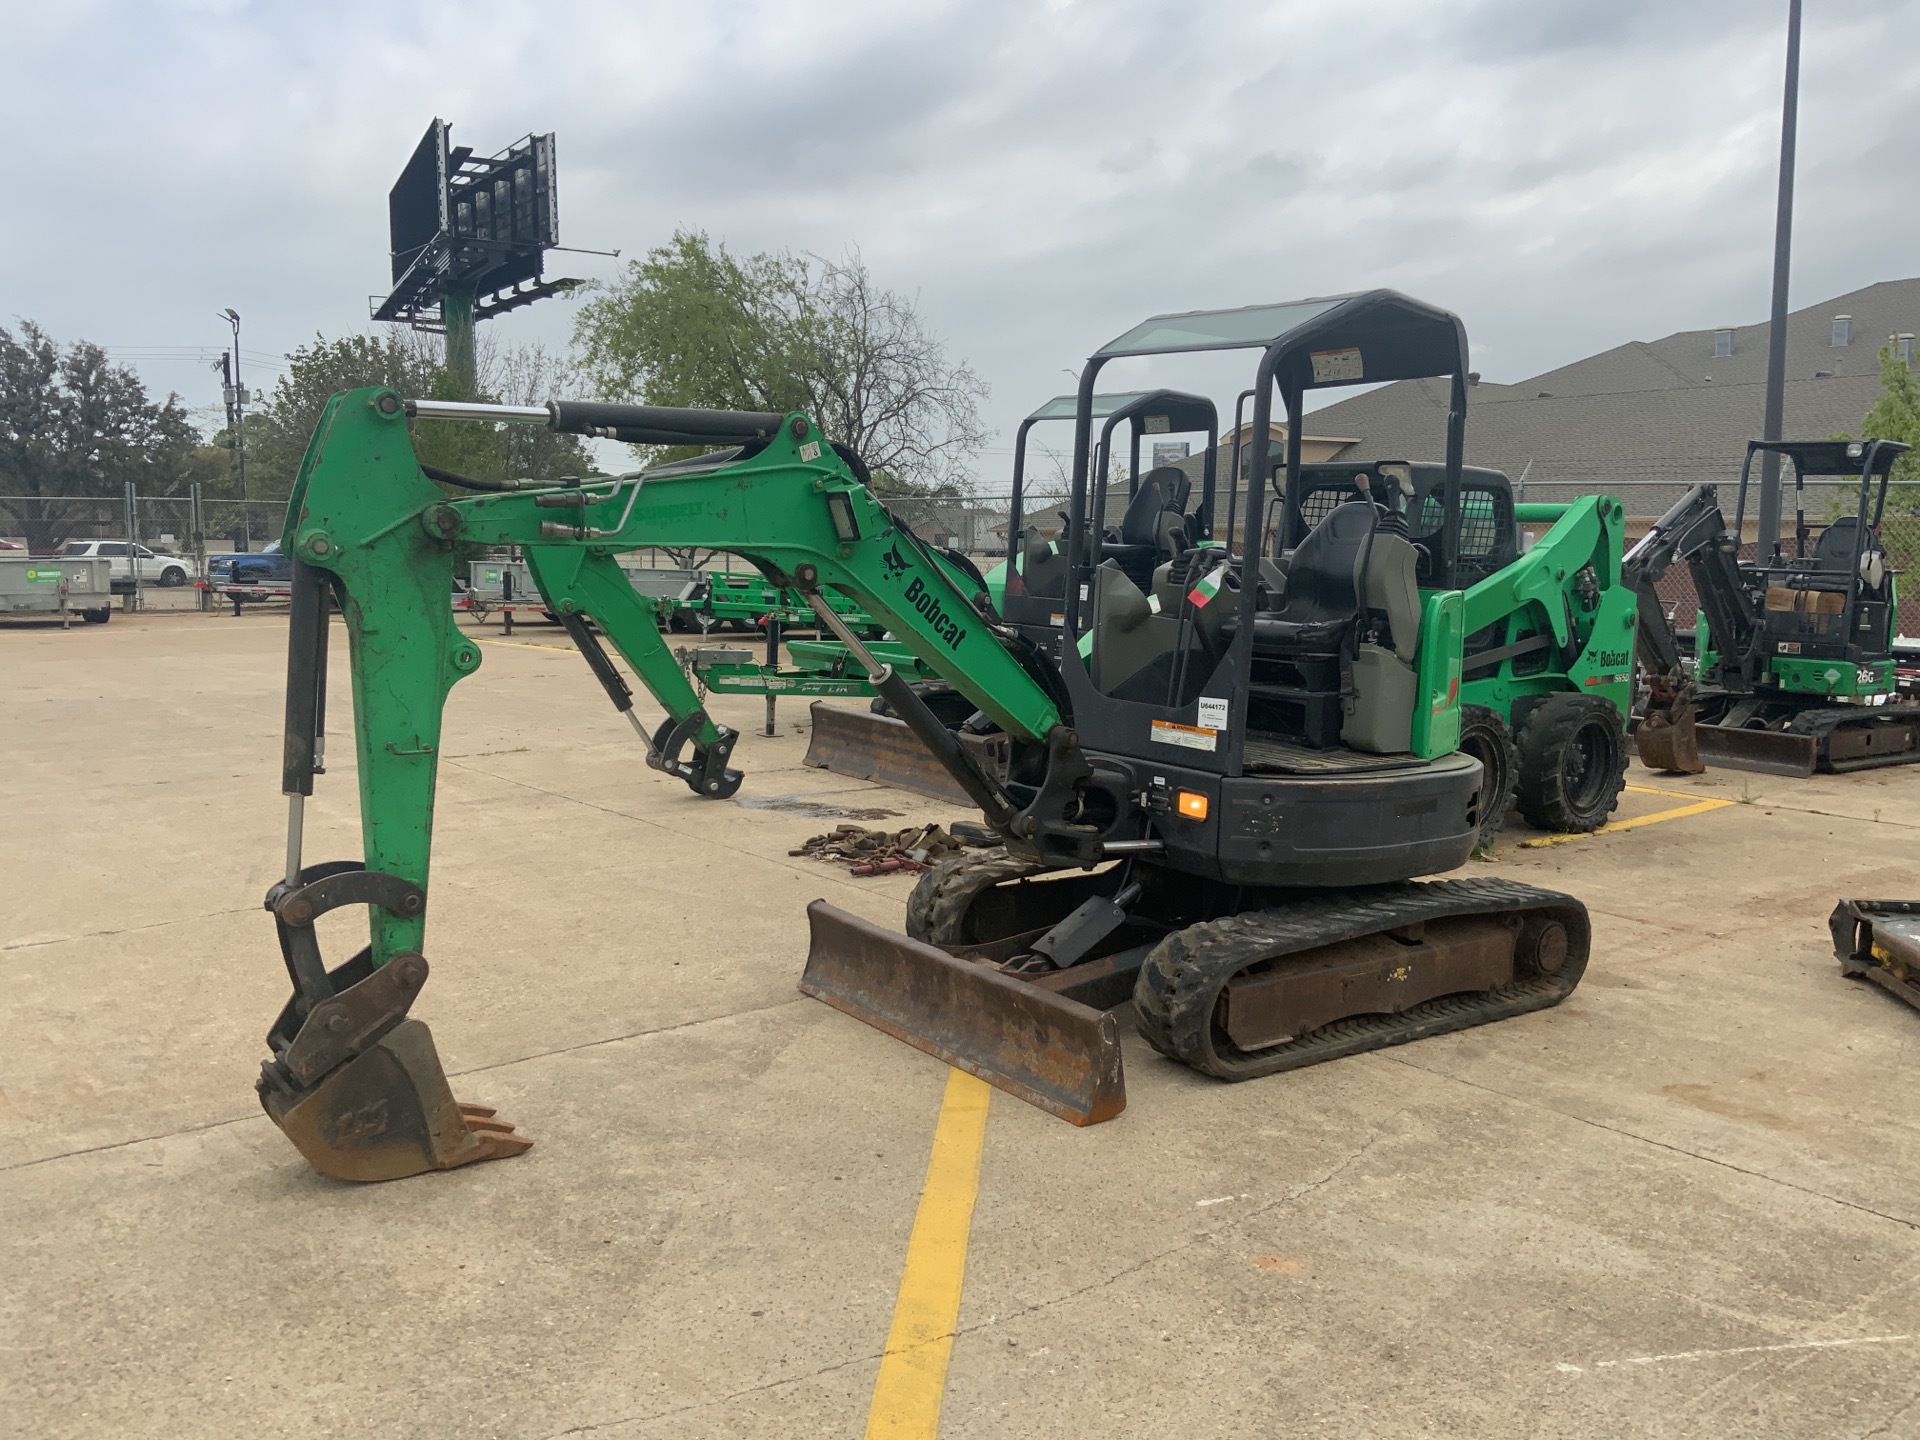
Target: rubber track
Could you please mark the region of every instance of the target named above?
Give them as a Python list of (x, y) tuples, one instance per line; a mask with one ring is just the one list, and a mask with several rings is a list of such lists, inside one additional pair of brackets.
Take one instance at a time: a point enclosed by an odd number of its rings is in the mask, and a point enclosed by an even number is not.
[(1817, 741), (1816, 771), (1828, 773), (1842, 773), (1920, 761), (1920, 750), (1897, 751), (1836, 762), (1830, 756), (1830, 741), (1835, 731), (1872, 725), (1878, 722), (1920, 721), (1920, 705), (1888, 705), (1876, 707), (1821, 707), (1800, 712), (1787, 723), (1787, 732), (1814, 736)]
[[(1494, 877), (1395, 885), (1321, 895), (1292, 904), (1193, 925), (1166, 938), (1146, 957), (1133, 994), (1140, 1032), (1156, 1050), (1195, 1069), (1230, 1081), (1254, 1078), (1508, 1018), (1556, 1005), (1576, 988), (1587, 964), (1591, 931), (1584, 905), (1571, 896)], [(1262, 962), (1418, 922), (1456, 916), (1517, 912), (1545, 912), (1568, 927), (1568, 957), (1558, 975), (1530, 975), (1491, 991), (1439, 997), (1396, 1015), (1362, 1015), (1336, 1021), (1271, 1049), (1243, 1052), (1213, 1031), (1217, 996), (1235, 975)]]
[(905, 927), (910, 938), (936, 945), (961, 943), (961, 923), (979, 895), (995, 885), (1041, 873), (1048, 867), (1010, 857), (1002, 850), (984, 854), (959, 856), (941, 863), (921, 877), (908, 898)]

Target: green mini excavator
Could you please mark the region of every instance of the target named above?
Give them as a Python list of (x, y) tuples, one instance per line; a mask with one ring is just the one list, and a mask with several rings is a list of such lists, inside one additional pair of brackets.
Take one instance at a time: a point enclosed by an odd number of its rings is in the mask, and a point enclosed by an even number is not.
[[(425, 1025), (409, 1013), (429, 974), (424, 947), (435, 778), (446, 694), (482, 660), (447, 605), (456, 546), (520, 545), (543, 597), (638, 735), (648, 764), (714, 801), (738, 790), (734, 733), (708, 717), (615, 555), (648, 545), (728, 550), (805, 601), (869, 671), (871, 684), (977, 805), (1003, 847), (922, 876), (902, 936), (815, 901), (802, 990), (1077, 1124), (1108, 1120), (1125, 1105), (1115, 1007), (1131, 998), (1143, 1036), (1161, 1053), (1214, 1077), (1246, 1079), (1554, 1006), (1578, 984), (1590, 947), (1586, 909), (1573, 897), (1493, 877), (1426, 881), (1465, 862), (1479, 833), (1482, 765), (1459, 748), (1463, 636), (1461, 462), (1466, 411), (1466, 336), (1454, 315), (1387, 290), (1151, 319), (1096, 352), (1079, 384), (1062, 634), (1088, 637), (1054, 657), (1002, 621), (971, 576), (961, 579), (874, 497), (859, 455), (823, 436), (808, 416), (566, 402), (522, 408), (410, 400), (383, 388), (334, 396), (316, 428), (290, 501), (282, 544), (295, 558), (282, 786), (290, 801), (286, 873), (267, 895), (294, 993), (272, 1028), (258, 1090), (266, 1111), (323, 1174), (374, 1181), (519, 1153), (529, 1142), (485, 1108), (455, 1102)], [(1311, 389), (1445, 374), (1451, 397), (1430, 529), (1409, 530), (1404, 510), (1361, 496), (1333, 505), (1280, 562), (1254, 527), (1240, 546), (1191, 544), (1170, 561), (1090, 524), (1091, 399), (1101, 367), (1120, 356), (1239, 348), (1258, 351), (1250, 516), (1261, 515), (1274, 399), (1287, 414), (1286, 485), (1297, 496), (1301, 403)], [(422, 471), (409, 436), (408, 417), (527, 423), (635, 443), (711, 446), (703, 455), (613, 479), (521, 489)], [(303, 804), (321, 770), (329, 604), (342, 610), (350, 649), (363, 856), (311, 865), (303, 853)], [(855, 602), (998, 727), (1008, 746), (1003, 774), (984, 768), (899, 673), (879, 661), (826, 600), (833, 591)], [(320, 915), (367, 906), (370, 945), (329, 969), (314, 933)], [(645, 726), (608, 644), (667, 714)]]

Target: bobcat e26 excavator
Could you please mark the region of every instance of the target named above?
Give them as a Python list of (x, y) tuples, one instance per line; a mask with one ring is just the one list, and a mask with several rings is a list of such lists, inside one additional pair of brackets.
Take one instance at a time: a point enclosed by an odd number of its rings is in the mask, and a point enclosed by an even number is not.
[[(1880, 535), (1892, 465), (1910, 447), (1894, 440), (1749, 442), (1741, 473), (1735, 518), (1729, 527), (1712, 484), (1695, 486), (1649, 529), (1622, 562), (1625, 581), (1637, 593), (1639, 658), (1653, 693), (1635, 738), (1643, 760), (1654, 768), (1698, 773), (1705, 759), (1732, 768), (1800, 776), (1920, 761), (1920, 705), (1899, 702), (1893, 642), (1897, 612), (1896, 572), (1889, 567)], [(1781, 454), (1793, 467), (1796, 503), (1791, 553), (1783, 543), (1761, 561), (1738, 559), (1753, 461), (1766, 450)], [(1698, 599), (1693, 675), (1683, 674), (1683, 656), (1654, 586), (1676, 560), (1687, 563)], [(1807, 517), (1807, 480), (1829, 477), (1849, 481), (1851, 506), (1825, 524)]]
[[(1100, 350), (1082, 372), (1063, 633), (1092, 639), (1053, 660), (1010, 628), (872, 496), (860, 457), (822, 437), (809, 417), (565, 402), (525, 408), (407, 400), (384, 388), (336, 395), (321, 416), (292, 494), (282, 543), (295, 558), (282, 790), (290, 797), (286, 876), (267, 895), (295, 993), (272, 1028), (258, 1089), (267, 1112), (323, 1174), (374, 1181), (519, 1153), (529, 1143), (484, 1108), (455, 1102), (425, 1025), (408, 1014), (429, 973), (423, 953), (435, 776), (445, 695), (482, 659), (447, 605), (456, 543), (520, 545), (537, 584), (658, 768), (711, 800), (735, 793), (734, 736), (705, 713), (615, 554), (650, 544), (729, 550), (798, 594), (857, 657), (868, 653), (824, 599), (830, 589), (849, 597), (1002, 728), (1011, 750), (1005, 779), (984, 772), (900, 675), (874, 663), (873, 686), (954, 775), (1004, 842), (1004, 854), (931, 871), (912, 895), (905, 937), (815, 901), (803, 990), (1077, 1124), (1107, 1120), (1125, 1105), (1114, 1006), (1132, 996), (1144, 1036), (1162, 1053), (1223, 1079), (1243, 1079), (1537, 1010), (1570, 994), (1588, 960), (1588, 915), (1573, 897), (1495, 878), (1414, 883), (1462, 864), (1479, 830), (1480, 763), (1458, 750), (1462, 620), (1458, 591), (1417, 589), (1421, 568), (1448, 577), (1457, 562), (1467, 343), (1455, 316), (1389, 291), (1153, 318)], [(1090, 519), (1091, 400), (1100, 369), (1115, 356), (1237, 348), (1259, 350), (1253, 475), (1263, 476), (1274, 392), (1290, 418), (1287, 476), (1298, 477), (1301, 401), (1310, 388), (1444, 374), (1452, 380), (1438, 527), (1424, 550), (1367, 499), (1336, 505), (1281, 565), (1252, 535), (1239, 554), (1195, 547), (1144, 576), (1163, 603), (1155, 610), (1128, 567), (1141, 556), (1098, 540)], [(409, 416), (534, 423), (631, 442), (722, 447), (635, 475), (529, 490), (423, 471), (407, 434)], [(329, 596), (343, 610), (350, 650), (364, 857), (310, 866), (303, 853), (302, 806), (321, 770)], [(371, 945), (329, 971), (313, 931), (320, 914), (367, 905)], [(649, 732), (600, 638), (605, 636), (668, 714)], [(1338, 716), (1336, 744), (1306, 744), (1302, 728)]]

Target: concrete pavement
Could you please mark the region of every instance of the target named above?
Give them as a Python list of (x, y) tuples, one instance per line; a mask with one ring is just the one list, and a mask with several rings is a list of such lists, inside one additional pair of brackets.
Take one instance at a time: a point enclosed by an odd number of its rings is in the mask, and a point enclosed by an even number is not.
[[(952, 808), (802, 768), (804, 708), (784, 704), (779, 737), (758, 736), (759, 700), (714, 698), (749, 778), (738, 803), (709, 804), (641, 766), (632, 737), (557, 631), (483, 629), (485, 663), (449, 702), (423, 1016), (464, 1098), (492, 1102), (539, 1142), (524, 1159), (368, 1189), (318, 1180), (257, 1110), (250, 1081), (286, 986), (260, 899), (280, 867), (283, 807), (277, 792), (283, 618), (119, 615), (109, 627), (0, 629), (0, 976), (0, 1416), (20, 1436), (852, 1436), (862, 1432), (946, 1073), (910, 1049), (795, 993), (813, 896), (897, 925), (910, 880), (860, 880), (785, 852), (846, 812), (894, 811), (877, 826), (955, 817)], [(1661, 781), (1637, 770), (1635, 784), (1737, 802), (1709, 813), (1540, 850), (1503, 840), (1490, 870), (1572, 891), (1594, 911), (1596, 956), (1579, 992), (1556, 1011), (1236, 1087), (1202, 1080), (1127, 1039), (1129, 1110), (1084, 1132), (995, 1094), (942, 1436), (1899, 1436), (1920, 1434), (1920, 1126), (1901, 1098), (1920, 1040), (1920, 1015), (1837, 974), (1823, 924), (1838, 894), (1919, 894), (1920, 774)], [(310, 858), (358, 854), (346, 684), (332, 686), (333, 765), (310, 809)], [(1636, 793), (1622, 812), (1648, 815), (1686, 800)]]

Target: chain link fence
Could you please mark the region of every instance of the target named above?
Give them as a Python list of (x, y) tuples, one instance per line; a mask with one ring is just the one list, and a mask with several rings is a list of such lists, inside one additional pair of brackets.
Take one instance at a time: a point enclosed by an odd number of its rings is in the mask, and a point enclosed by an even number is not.
[[(33, 555), (52, 556), (76, 541), (133, 542), (159, 555), (173, 555), (189, 562), (191, 583), (204, 580), (209, 556), (243, 550), (257, 551), (278, 540), (285, 513), (284, 501), (205, 500), (195, 495), (144, 496), (134, 491), (120, 497), (0, 497), (0, 538), (25, 546)], [(1010, 495), (978, 494), (960, 497), (885, 496), (887, 508), (928, 543), (959, 550), (986, 568), (1006, 555), (1012, 514)], [(1530, 502), (1562, 502), (1593, 493), (1613, 494), (1626, 505), (1630, 540), (1687, 492), (1692, 479), (1639, 477), (1614, 473), (1588, 481), (1561, 477), (1526, 483), (1521, 497)], [(1894, 481), (1881, 531), (1890, 566), (1912, 580), (1902, 594), (1897, 627), (1902, 635), (1920, 634), (1920, 482)], [(202, 608), (217, 601), (195, 583), (165, 587), (150, 573), (142, 575), (136, 602), (143, 608)], [(1805, 496), (1806, 520), (1815, 529), (1851, 509), (1855, 490), (1851, 483), (1811, 482)], [(1025, 498), (1023, 522), (1051, 537), (1063, 531), (1067, 497), (1036, 485)], [(1689, 573), (1684, 565), (1673, 567), (1657, 587), (1681, 628), (1690, 625), (1697, 603)], [(1128, 501), (1124, 476), (1109, 486), (1107, 523), (1116, 524)], [(1730, 524), (1735, 493), (1721, 467), (1710, 470), (1703, 464), (1699, 480), (1720, 482)], [(1795, 491), (1784, 491), (1782, 524), (1790, 546), (1794, 522)], [(696, 562), (717, 572), (731, 569), (726, 556), (702, 552)], [(686, 557), (642, 550), (643, 563), (681, 565)], [(1741, 549), (1742, 559), (1754, 559), (1750, 542)]]
[(240, 550), (258, 550), (277, 539), (284, 516), (285, 502), (204, 500), (197, 492), (181, 495), (143, 495), (130, 485), (120, 496), (49, 497), (0, 495), (0, 537), (36, 556), (54, 557), (77, 545), (96, 543), (109, 548), (98, 552), (115, 561), (115, 588), (130, 609), (206, 609), (213, 602), (203, 586), (209, 556)]

